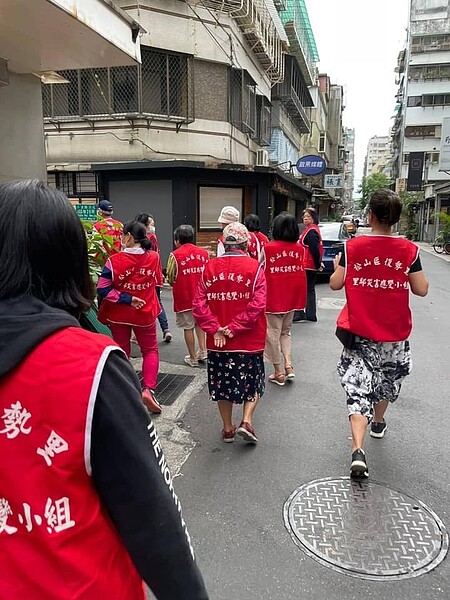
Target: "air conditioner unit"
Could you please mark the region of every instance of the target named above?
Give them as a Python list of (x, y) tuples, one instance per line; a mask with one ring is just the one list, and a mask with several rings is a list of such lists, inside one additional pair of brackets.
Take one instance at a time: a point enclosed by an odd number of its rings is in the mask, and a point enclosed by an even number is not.
[(9, 78), (8, 74), (7, 61), (2, 58), (0, 58), (0, 87), (9, 85)]
[(269, 156), (268, 151), (264, 149), (261, 149), (257, 151), (256, 164), (256, 166), (264, 167), (268, 167), (269, 165)]

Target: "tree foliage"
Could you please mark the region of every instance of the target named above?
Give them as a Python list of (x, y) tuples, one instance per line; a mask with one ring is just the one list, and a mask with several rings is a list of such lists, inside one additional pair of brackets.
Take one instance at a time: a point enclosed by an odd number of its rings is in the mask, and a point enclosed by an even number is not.
[(82, 223), (86, 234), (88, 249), (89, 269), (92, 281), (96, 283), (99, 275), (109, 256), (106, 248), (113, 245), (114, 241), (113, 237), (99, 232), (93, 227), (93, 223), (82, 219)]
[(377, 190), (386, 188), (390, 188), (391, 181), (387, 175), (383, 173), (375, 173), (366, 177), (363, 177), (361, 185), (359, 191), (362, 195), (360, 203), (360, 207), (363, 211), (368, 204), (372, 196)]

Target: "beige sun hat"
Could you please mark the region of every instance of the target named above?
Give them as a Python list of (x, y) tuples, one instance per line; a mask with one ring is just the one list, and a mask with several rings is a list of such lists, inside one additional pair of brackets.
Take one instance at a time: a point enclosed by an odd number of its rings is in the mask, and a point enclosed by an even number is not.
[(249, 241), (249, 236), (248, 229), (242, 223), (238, 222), (228, 224), (223, 231), (223, 237), (225, 244), (242, 244)]
[(239, 222), (240, 218), (240, 213), (235, 207), (231, 206), (226, 206), (222, 208), (222, 209), (218, 219), (218, 223), (227, 224), (237, 222)]

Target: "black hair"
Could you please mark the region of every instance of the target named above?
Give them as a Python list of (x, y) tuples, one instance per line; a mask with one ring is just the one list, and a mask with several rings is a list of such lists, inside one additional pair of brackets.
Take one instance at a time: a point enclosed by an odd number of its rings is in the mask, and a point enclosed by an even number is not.
[(308, 207), (304, 209), (303, 214), (303, 215), (306, 213), (310, 215), (313, 220), (314, 224), (318, 225), (319, 223), (319, 217), (317, 211), (312, 207)]
[(193, 243), (195, 235), (194, 228), (188, 224), (184, 224), (177, 227), (174, 231), (174, 240), (179, 242), (182, 245), (188, 243)]
[(375, 216), (379, 223), (391, 226), (399, 221), (402, 210), (402, 204), (400, 198), (396, 193), (389, 189), (380, 189), (375, 192), (370, 199), (368, 207)]
[(47, 187), (43, 182), (36, 180), (23, 180), (0, 184), (0, 299), (14, 298), (20, 295), (28, 295), (37, 298), (50, 306), (63, 309), (76, 316), (90, 307), (94, 297), (94, 288), (89, 273), (86, 235), (81, 221), (65, 195), (60, 191)]
[(149, 214), (145, 213), (140, 213), (142, 214), (138, 214), (135, 218), (134, 221), (136, 221), (143, 224), (147, 227), (149, 220), (154, 220), (153, 216)]
[(147, 237), (147, 233), (146, 226), (142, 222), (136, 221), (130, 221), (125, 224), (123, 228), (123, 235), (131, 234), (135, 242), (140, 244), (144, 250), (150, 250), (152, 245), (150, 240)]
[(244, 225), (246, 226), (249, 231), (256, 232), (254, 231), (259, 232), (260, 230), (260, 221), (258, 215), (254, 214), (250, 214), (245, 217), (244, 221)]
[(297, 220), (295, 217), (288, 213), (283, 213), (278, 215), (275, 218), (273, 223), (272, 236), (274, 240), (278, 240), (292, 242), (297, 242), (300, 234), (299, 227)]

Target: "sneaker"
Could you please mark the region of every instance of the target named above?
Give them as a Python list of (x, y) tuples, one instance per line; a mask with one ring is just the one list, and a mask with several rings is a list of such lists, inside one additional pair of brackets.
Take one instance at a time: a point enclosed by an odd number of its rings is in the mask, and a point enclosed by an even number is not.
[(295, 311), (294, 313), (293, 322), (303, 322), (307, 320), (306, 317), (306, 313), (303, 311)]
[(236, 431), (236, 427), (234, 424), (233, 427), (231, 431), (226, 431), (224, 428), (222, 431), (222, 438), (225, 443), (229, 443), (234, 442)]
[(350, 471), (350, 476), (356, 478), (369, 478), (369, 473), (364, 451), (361, 449), (356, 449), (352, 454), (352, 461)]
[(383, 418), (383, 421), (379, 423), (373, 422), (371, 423), (370, 436), (374, 438), (383, 438), (385, 434), (387, 428), (387, 424)]
[(196, 359), (192, 359), (189, 354), (184, 357), (184, 362), (191, 367), (198, 367), (198, 360)]
[(258, 439), (255, 432), (253, 428), (248, 422), (242, 421), (238, 429), (237, 430), (237, 434), (244, 438), (244, 440), (248, 442), (257, 443)]
[(160, 414), (162, 409), (161, 410), (161, 406), (156, 399), (154, 392), (148, 388), (144, 388), (142, 392), (142, 398), (143, 402), (147, 409), (151, 414)]
[(172, 340), (172, 335), (170, 331), (168, 330), (167, 330), (163, 332), (163, 341), (166, 343), (170, 343)]
[(207, 360), (207, 350), (203, 350), (205, 351), (197, 351), (197, 360), (202, 362)]

